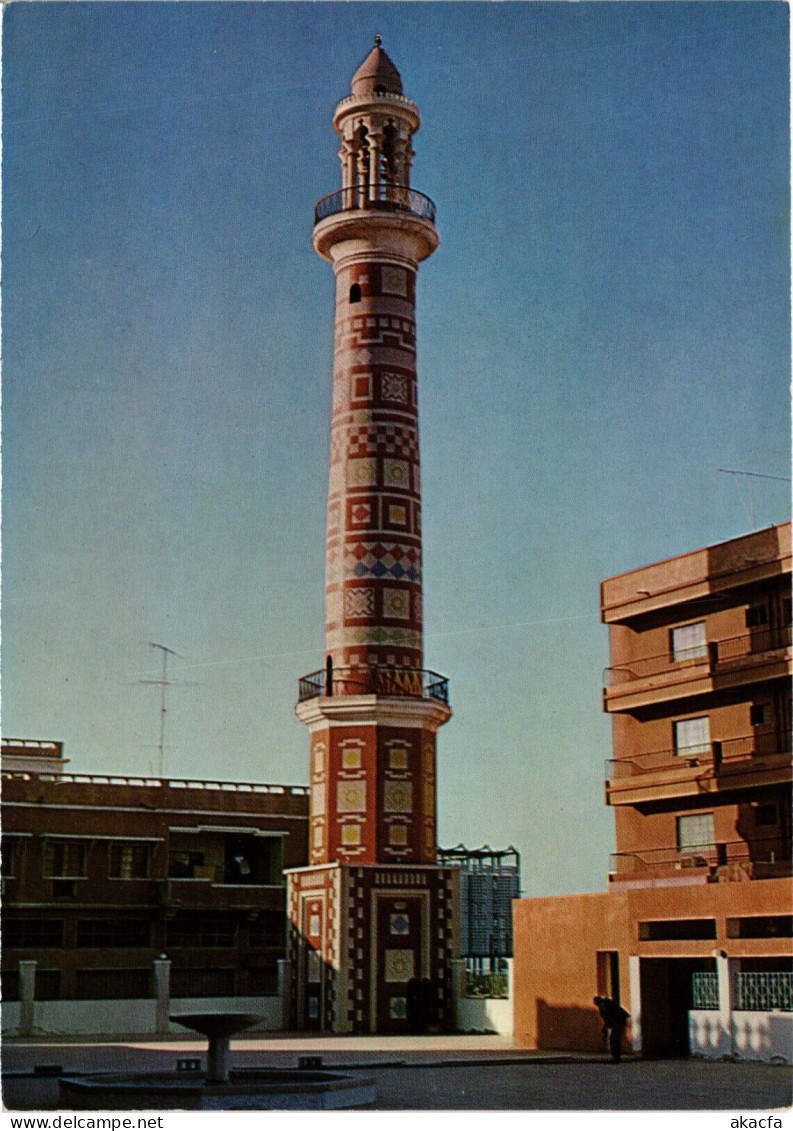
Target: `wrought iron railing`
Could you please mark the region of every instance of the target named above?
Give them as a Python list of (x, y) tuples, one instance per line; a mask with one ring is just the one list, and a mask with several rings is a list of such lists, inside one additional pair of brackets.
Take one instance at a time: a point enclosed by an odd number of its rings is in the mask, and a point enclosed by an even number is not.
[(766, 1011), (777, 1010), (789, 1012), (793, 1011), (793, 972), (787, 971), (769, 972), (739, 972), (736, 976), (734, 1009), (738, 1011)]
[(713, 869), (726, 865), (745, 865), (751, 870), (759, 865), (766, 871), (773, 870), (781, 876), (791, 875), (792, 867), (789, 846), (785, 846), (780, 837), (767, 837), (749, 842), (739, 841), (705, 844), (684, 849), (676, 847), (665, 847), (610, 854), (610, 874), (620, 876), (632, 873), (644, 873), (656, 870), (664, 872), (693, 869)]
[(735, 765), (750, 759), (789, 754), (791, 750), (790, 735), (780, 740), (776, 735), (759, 733), (726, 740), (717, 740), (688, 748), (668, 749), (638, 754), (625, 758), (605, 760), (606, 780), (616, 780), (684, 766), (702, 766), (710, 773), (725, 766)]
[(328, 217), (346, 211), (359, 210), (402, 211), (433, 223), (435, 219), (435, 206), (432, 200), (424, 194), (408, 187), (386, 182), (372, 184), (366, 184), (340, 189), (321, 198), (315, 206), (315, 224)]
[(757, 655), (791, 647), (791, 625), (781, 627), (758, 629), (743, 635), (718, 641), (713, 641), (695, 648), (688, 648), (676, 653), (669, 651), (659, 655), (639, 658), (605, 668), (603, 681), (606, 688), (627, 682), (641, 680), (669, 672), (700, 665), (712, 669), (719, 665), (740, 662)]
[(400, 667), (360, 667), (356, 668), (334, 668), (329, 684), (327, 669), (322, 669), (299, 679), (298, 703), (321, 696), (377, 695), (425, 699), (433, 699), (448, 705), (449, 701), (448, 679), (428, 670)]
[(717, 1010), (719, 1005), (718, 974), (714, 971), (700, 971), (692, 973), (692, 993), (693, 1009), (698, 1010)]

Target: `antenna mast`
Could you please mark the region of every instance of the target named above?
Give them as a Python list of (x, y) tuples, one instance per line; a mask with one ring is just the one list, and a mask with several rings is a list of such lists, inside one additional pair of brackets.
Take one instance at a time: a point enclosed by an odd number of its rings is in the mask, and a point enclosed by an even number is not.
[(749, 497), (750, 526), (753, 531), (755, 528), (754, 505), (754, 495), (753, 480), (754, 478), (787, 482), (791, 482), (790, 477), (779, 476), (742, 470), (718, 468), (719, 473), (743, 476), (747, 478)]
[(142, 680), (138, 681), (143, 684), (158, 685), (161, 689), (160, 723), (159, 730), (158, 757), (158, 776), (162, 778), (164, 770), (164, 742), (166, 707), (166, 690), (168, 686), (176, 685), (178, 681), (168, 680), (167, 675), (167, 659), (169, 655), (179, 657), (179, 653), (161, 644), (150, 642), (150, 646), (162, 652), (162, 673), (160, 679)]

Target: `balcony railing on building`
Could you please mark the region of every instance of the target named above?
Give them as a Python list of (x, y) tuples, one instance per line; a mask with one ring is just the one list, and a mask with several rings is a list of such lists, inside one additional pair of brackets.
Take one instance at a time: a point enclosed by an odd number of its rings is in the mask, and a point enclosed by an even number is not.
[(363, 183), (359, 185), (338, 190), (325, 196), (318, 201), (315, 207), (315, 225), (330, 216), (353, 210), (370, 210), (404, 212), (434, 224), (435, 217), (435, 206), (432, 200), (424, 194), (406, 186), (385, 182), (371, 184)]
[(692, 974), (692, 991), (693, 1009), (698, 1010), (717, 1010), (719, 1006), (718, 974), (714, 971), (697, 971)]
[(608, 688), (630, 682), (643, 680), (675, 671), (688, 670), (702, 665), (709, 672), (726, 665), (739, 666), (761, 655), (790, 648), (791, 644), (791, 624), (775, 628), (756, 629), (750, 633), (672, 652), (671, 650), (655, 656), (639, 658), (606, 668), (604, 672), (604, 685)]
[(648, 878), (654, 875), (663, 876), (700, 870), (704, 878), (719, 879), (785, 878), (793, 874), (790, 850), (780, 836), (753, 840), (712, 843), (683, 849), (676, 847), (664, 847), (611, 854), (609, 871), (613, 881), (631, 877)]
[(606, 780), (612, 781), (677, 768), (693, 768), (699, 766), (711, 773), (740, 767), (745, 763), (758, 759), (790, 755), (791, 749), (790, 735), (780, 738), (775, 734), (756, 734), (698, 744), (690, 747), (671, 748), (633, 755), (629, 758), (607, 759), (605, 765)]
[(738, 972), (736, 976), (735, 989), (735, 1009), (739, 1011), (761, 1011), (765, 1012), (775, 1010), (789, 1012), (793, 1011), (793, 971), (774, 971), (772, 972)]
[(420, 669), (392, 667), (372, 667), (368, 668), (334, 668), (331, 674), (324, 668), (299, 679), (298, 703), (318, 697), (369, 695), (431, 699), (449, 705), (448, 679), (431, 671)]

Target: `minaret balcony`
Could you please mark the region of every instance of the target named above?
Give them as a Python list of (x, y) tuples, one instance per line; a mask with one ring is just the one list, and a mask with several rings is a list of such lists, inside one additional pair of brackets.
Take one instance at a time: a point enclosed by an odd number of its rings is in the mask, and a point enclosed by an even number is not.
[(424, 194), (408, 187), (384, 182), (372, 185), (362, 185), (340, 189), (325, 196), (318, 201), (315, 207), (315, 226), (328, 217), (344, 212), (366, 210), (401, 212), (406, 213), (431, 223), (435, 222), (435, 203)]
[(299, 679), (298, 704), (319, 697), (378, 696), (430, 700), (449, 706), (449, 680), (434, 672), (421, 669), (393, 667), (334, 668), (329, 681), (327, 669), (322, 669)]

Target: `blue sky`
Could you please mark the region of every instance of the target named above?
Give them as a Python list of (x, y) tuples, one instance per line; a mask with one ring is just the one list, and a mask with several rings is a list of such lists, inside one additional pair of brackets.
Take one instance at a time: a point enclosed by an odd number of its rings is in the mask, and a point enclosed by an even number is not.
[[(78, 771), (144, 773), (156, 765), (159, 705), (152, 639), (178, 650), (166, 715), (166, 773), (298, 783), (307, 781), (307, 733), (293, 717), (298, 677), (322, 665), (324, 540), (332, 355), (333, 277), (310, 243), (313, 202), (341, 184), (331, 113), (378, 32), (422, 113), (413, 184), (436, 201), (442, 247), (419, 271), (418, 326), (424, 530), (425, 664), (450, 677), (454, 716), (439, 739), (440, 843), (517, 845), (529, 895), (603, 888), (613, 827), (601, 793), (611, 729), (599, 703), (609, 644), (597, 610), (601, 578), (747, 531), (747, 486), (718, 467), (790, 474), (788, 10), (782, 3), (16, 4), (5, 7), (3, 31), (3, 733), (61, 740)], [(755, 483), (756, 526), (788, 518), (789, 485), (768, 480)]]

